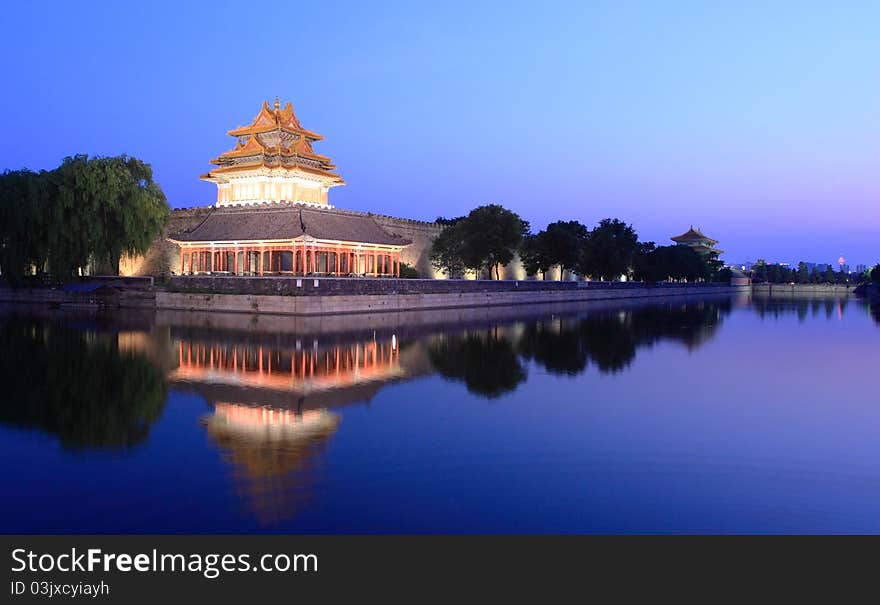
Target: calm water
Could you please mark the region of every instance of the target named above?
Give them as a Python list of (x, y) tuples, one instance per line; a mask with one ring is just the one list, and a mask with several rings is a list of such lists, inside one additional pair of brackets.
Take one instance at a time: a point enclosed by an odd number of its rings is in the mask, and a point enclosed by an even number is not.
[(409, 533), (880, 532), (880, 311), (857, 299), (771, 300), (745, 299), (666, 300), (656, 304), (501, 309), (308, 319), (165, 313), (108, 317), (81, 312), (29, 314), (7, 309), (0, 314), (2, 358), (0, 449), (5, 487), (0, 509), (3, 532), (114, 533), (206, 532)]

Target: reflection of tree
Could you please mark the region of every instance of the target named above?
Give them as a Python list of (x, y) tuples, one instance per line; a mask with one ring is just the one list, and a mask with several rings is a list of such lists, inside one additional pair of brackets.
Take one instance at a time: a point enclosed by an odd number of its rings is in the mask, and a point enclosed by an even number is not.
[(312, 410), (299, 414), (286, 410), (235, 404), (217, 403), (213, 414), (204, 419), (210, 439), (223, 451), (233, 468), (235, 480), (242, 497), (262, 524), (274, 524), (294, 516), (312, 499), (316, 461), (339, 424), (339, 416), (324, 410)]
[(634, 358), (638, 347), (649, 345), (660, 339), (669, 339), (681, 342), (691, 349), (696, 348), (712, 337), (720, 322), (722, 313), (729, 312), (730, 302), (719, 303), (697, 303), (673, 306), (658, 306), (603, 312), (579, 319), (556, 319), (527, 326), (519, 345), (520, 352), (528, 359), (533, 359), (553, 373), (579, 374), (591, 362), (602, 372), (617, 372), (627, 368)]
[(769, 296), (757, 296), (753, 298), (751, 307), (762, 319), (769, 316), (776, 319), (788, 314), (796, 314), (799, 322), (803, 323), (809, 315), (817, 317), (824, 308), (825, 317), (830, 319), (837, 314), (843, 315), (850, 301), (847, 295), (841, 296), (820, 296), (816, 297), (804, 296), (786, 299)]
[(145, 440), (152, 423), (160, 416), (166, 400), (166, 390), (161, 371), (142, 354), (133, 352), (120, 353), (115, 339), (93, 332), (78, 331), (58, 325), (18, 320), (0, 322), (0, 336), (5, 350), (4, 361), (0, 368), (0, 383), (4, 384), (0, 398), (0, 422), (26, 428), (38, 428), (57, 435), (65, 447), (78, 448), (131, 446)]
[(880, 303), (875, 304), (870, 304), (870, 313), (876, 323), (880, 326)]
[(578, 328), (577, 320), (555, 318), (548, 321), (541, 321), (527, 325), (519, 342), (519, 350), (526, 359), (533, 359), (546, 368), (549, 373), (575, 375), (581, 373), (587, 366), (589, 356)]
[(632, 322), (640, 344), (650, 343), (663, 338), (680, 342), (692, 350), (697, 348), (713, 337), (721, 322), (723, 316), (731, 311), (731, 300), (724, 300), (719, 302), (699, 302), (663, 307), (650, 307), (633, 311)]
[(463, 381), (469, 391), (490, 398), (495, 398), (507, 392), (515, 390), (518, 385), (526, 379), (526, 373), (511, 342), (498, 333), (497, 327), (483, 332), (475, 332), (460, 334), (446, 334), (428, 346), (429, 357), (435, 369), (444, 377)]
[(615, 314), (604, 314), (583, 320), (578, 330), (592, 362), (596, 365), (600, 372), (607, 373), (614, 373), (627, 368), (635, 356), (638, 343), (636, 334), (633, 328), (632, 317), (629, 312), (622, 312)]

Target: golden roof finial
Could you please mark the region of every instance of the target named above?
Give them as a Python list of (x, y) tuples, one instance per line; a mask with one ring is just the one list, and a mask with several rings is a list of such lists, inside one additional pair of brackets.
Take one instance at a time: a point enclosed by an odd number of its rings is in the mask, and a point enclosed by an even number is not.
[(277, 111), (280, 107), (280, 101), (278, 96), (277, 95), (274, 103), (274, 107)]

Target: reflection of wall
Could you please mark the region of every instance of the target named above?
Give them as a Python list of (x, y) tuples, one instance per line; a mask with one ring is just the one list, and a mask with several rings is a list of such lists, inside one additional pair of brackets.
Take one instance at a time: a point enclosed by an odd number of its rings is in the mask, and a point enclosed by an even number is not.
[(238, 492), (245, 504), (262, 524), (271, 524), (295, 516), (299, 510), (313, 498), (314, 473), (319, 465), (320, 453), (337, 429), (341, 417), (326, 410), (311, 410), (299, 413), (286, 409), (218, 402), (204, 421), (208, 435), (223, 453), (231, 467)]

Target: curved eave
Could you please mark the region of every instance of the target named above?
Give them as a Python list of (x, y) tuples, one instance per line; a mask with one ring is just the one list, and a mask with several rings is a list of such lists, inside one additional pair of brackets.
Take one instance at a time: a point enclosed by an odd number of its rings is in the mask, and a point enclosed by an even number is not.
[(216, 174), (224, 174), (263, 169), (274, 170), (283, 170), (289, 172), (302, 172), (324, 177), (338, 185), (344, 185), (345, 181), (336, 173), (322, 171), (300, 166), (291, 167), (277, 166), (262, 163), (260, 164), (233, 166), (223, 166), (209, 172), (201, 177), (204, 180), (208, 180)]
[(252, 125), (251, 126), (241, 127), (227, 131), (228, 136), (238, 137), (248, 135), (262, 134), (274, 130), (283, 130), (290, 133), (304, 136), (313, 141), (320, 141), (324, 139), (323, 135), (307, 129), (301, 128), (291, 128), (287, 126), (273, 124), (256, 127)]
[(677, 243), (686, 244), (692, 244), (701, 242), (705, 242), (710, 245), (714, 245), (718, 243), (718, 241), (707, 237), (696, 237), (684, 235), (672, 237), (671, 236), (671, 240)]
[(260, 147), (256, 149), (245, 146), (229, 151), (223, 153), (209, 162), (219, 166), (223, 164), (223, 160), (233, 158), (264, 155), (279, 155), (284, 158), (291, 158), (302, 157), (330, 164), (332, 162), (329, 157), (312, 152), (289, 151), (279, 146), (267, 147)]
[(223, 240), (200, 240), (180, 239), (180, 233), (169, 237), (165, 240), (183, 247), (211, 246), (222, 247), (231, 247), (245, 245), (251, 246), (256, 244), (260, 245), (275, 246), (307, 243), (311, 245), (332, 247), (333, 246), (368, 246), (372, 248), (385, 249), (392, 251), (400, 251), (413, 242), (409, 240), (402, 240), (397, 244), (381, 243), (376, 243), (365, 241), (355, 241), (324, 239), (319, 239), (306, 235), (302, 235), (292, 238), (277, 239)]

